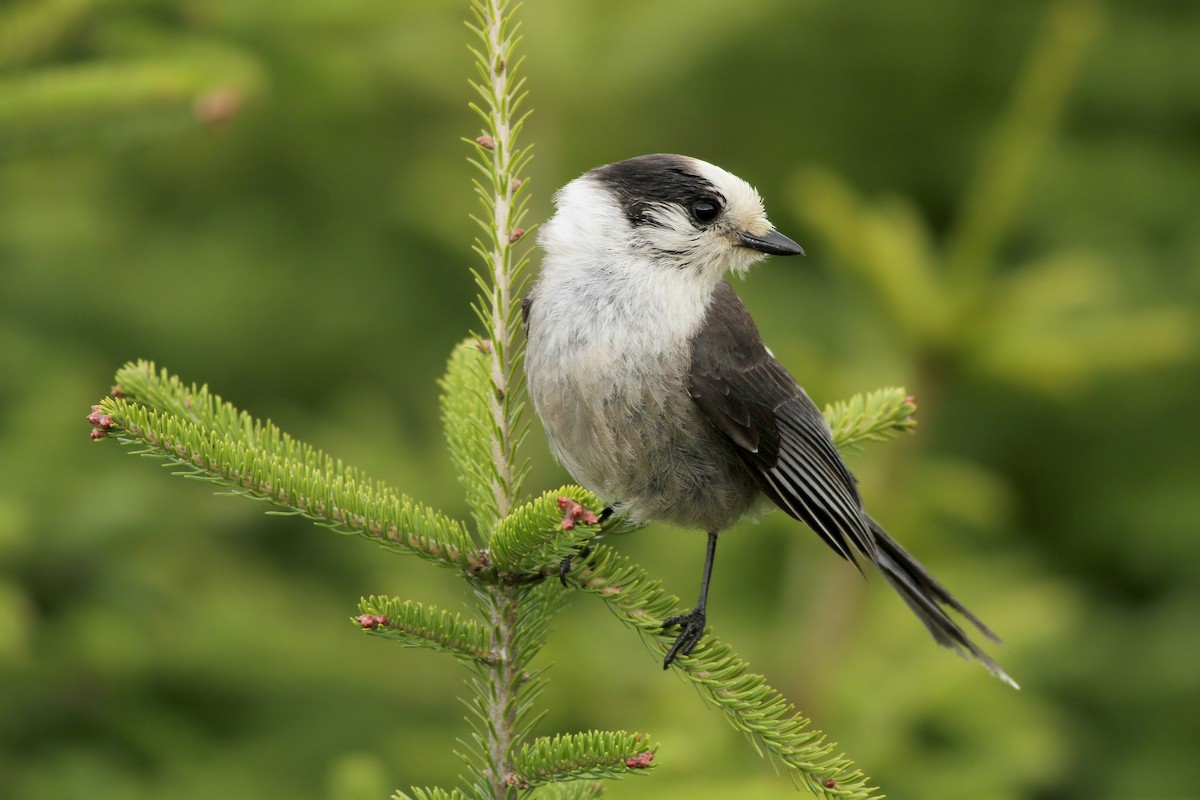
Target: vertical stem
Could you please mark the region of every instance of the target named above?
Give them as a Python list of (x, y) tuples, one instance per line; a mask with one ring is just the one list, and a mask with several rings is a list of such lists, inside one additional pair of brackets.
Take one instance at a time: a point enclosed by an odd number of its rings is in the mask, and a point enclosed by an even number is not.
[(520, 674), (517, 655), (514, 651), (518, 606), (514, 586), (500, 584), (489, 587), (490, 621), (493, 632), (493, 648), (500, 656), (492, 669), (491, 681), (492, 692), (488, 700), (487, 778), (491, 799), (504, 800), (517, 791), (506, 779), (513, 772), (511, 758), (514, 742), (514, 729), (516, 724), (517, 694), (520, 687)]
[[(515, 313), (513, 298), (520, 264), (513, 266), (513, 246), (523, 233), (515, 229), (522, 214), (515, 201), (519, 184), (514, 173), (526, 163), (523, 151), (517, 150), (515, 139), (520, 123), (512, 118), (520, 99), (513, 96), (520, 82), (510, 83), (512, 50), (516, 39), (507, 29), (508, 0), (474, 0), (484, 46), (480, 54), (485, 82), (478, 87), (488, 99), (485, 115), (492, 142), (483, 147), (490, 155), (491, 196), (484, 199), (491, 211), (490, 251), (481, 253), (489, 263), (491, 284), (480, 305), (488, 311), (486, 322), (492, 340), (490, 374), (493, 391), (488, 399), (493, 426), (491, 449), (496, 519), (504, 519), (514, 506), (519, 470), (514, 464), (516, 440), (519, 436), (519, 405), (515, 402), (511, 383), (518, 352), (511, 323)], [(502, 581), (481, 587), (492, 636), (492, 648), (499, 656), (487, 672), (487, 696), (480, 698), (485, 719), (486, 741), (484, 745), (486, 796), (498, 800), (516, 797), (517, 788), (509, 784), (514, 750), (523, 671), (528, 654), (522, 653), (517, 628), (522, 613), (521, 592), (517, 586)]]
[(498, 518), (506, 517), (513, 504), (513, 425), (508, 413), (512, 370), (512, 332), (509, 327), (512, 299), (512, 225), (514, 190), (510, 172), (513, 148), (507, 45), (504, 34), (504, 0), (487, 0), (485, 8), (485, 27), (490, 68), (492, 99), (490, 113), (493, 136), (492, 162), (494, 182), (493, 222), (494, 228), (492, 261), (493, 277), (491, 312), (491, 331), (493, 338), (491, 377), (494, 389), (491, 408), (497, 439), (493, 443), (493, 458), (498, 484), (495, 488)]

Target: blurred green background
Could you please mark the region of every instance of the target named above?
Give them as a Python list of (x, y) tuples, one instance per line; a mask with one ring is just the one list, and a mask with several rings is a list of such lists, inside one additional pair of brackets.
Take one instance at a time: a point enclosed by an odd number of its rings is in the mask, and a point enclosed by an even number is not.
[[(523, 12), (534, 143), (532, 220), (546, 218), (553, 189), (593, 166), (646, 152), (677, 151), (714, 161), (758, 185), (775, 224), (809, 249), (804, 262), (767, 262), (738, 286), (770, 345), (820, 403), (888, 384), (906, 385), (920, 403), (918, 434), (853, 457), (871, 512), (1011, 644), (996, 656), (1024, 687), (1019, 693), (937, 648), (881, 580), (864, 581), (799, 526), (777, 515), (732, 535), (722, 550), (709, 611), (712, 624), (894, 798), (1194, 798), (1200, 795), (1200, 459), (1196, 458), (1200, 279), (1200, 5), (1180, 0), (1005, 3), (747, 0), (738, 3), (526, 0)], [(88, 438), (84, 418), (125, 359), (148, 357), (438, 507), (466, 516), (438, 430), (435, 381), (451, 348), (470, 329), (472, 174), (460, 136), (474, 137), (465, 1), (5, 0), (0, 14), (0, 798), (381, 798), (402, 785), (454, 782), (464, 675), (440, 654), (394, 649), (347, 624), (360, 594), (393, 594), (456, 607), (463, 589), (453, 575), (208, 491)], [(662, 741), (656, 774), (610, 787), (610, 797), (779, 797), (794, 790), (597, 604), (580, 597), (565, 613), (541, 661), (553, 665), (541, 733), (597, 727), (646, 730)], [(676, 594), (693, 597), (704, 550), (698, 533), (653, 528), (617, 542)], [(534, 431), (531, 492), (564, 481)]]

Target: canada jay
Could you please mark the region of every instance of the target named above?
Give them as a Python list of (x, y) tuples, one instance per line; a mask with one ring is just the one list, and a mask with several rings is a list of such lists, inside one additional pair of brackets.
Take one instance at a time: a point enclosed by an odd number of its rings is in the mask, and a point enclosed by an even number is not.
[(663, 664), (693, 650), (705, 628), (707, 595), (718, 535), (767, 500), (814, 530), (836, 553), (857, 566), (856, 552), (873, 562), (942, 646), (972, 655), (1003, 681), (1016, 685), (945, 611), (953, 608), (991, 640), (1000, 640), (865, 513), (855, 480), (838, 455), (827, 422), (799, 384), (764, 345), (754, 322), (724, 275), (743, 272), (766, 255), (803, 255), (801, 247), (771, 226), (757, 191), (737, 176), (704, 161), (677, 155), (647, 155), (600, 167), (569, 183), (556, 194), (556, 215), (542, 228), (538, 241), (546, 253), (539, 276), (524, 304), (527, 345), (525, 364), (530, 398), (546, 430), (552, 451), (575, 479), (611, 505), (607, 510), (636, 523), (657, 520), (708, 532), (708, 545), (699, 599), (692, 612), (665, 620), (663, 628), (681, 628)]

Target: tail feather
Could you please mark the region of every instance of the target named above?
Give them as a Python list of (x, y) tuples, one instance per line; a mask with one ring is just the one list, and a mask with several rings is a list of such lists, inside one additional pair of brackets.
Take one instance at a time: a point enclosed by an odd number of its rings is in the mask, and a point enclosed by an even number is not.
[(971, 640), (967, 634), (948, 614), (943, 606), (947, 606), (958, 612), (985, 636), (998, 644), (1003, 644), (1000, 638), (959, 602), (914, 558), (896, 542), (876, 523), (868, 518), (875, 540), (874, 560), (884, 577), (921, 621), (940, 645), (953, 650), (965, 657), (969, 655), (982, 664), (994, 675), (1015, 688), (1020, 687), (993, 659)]

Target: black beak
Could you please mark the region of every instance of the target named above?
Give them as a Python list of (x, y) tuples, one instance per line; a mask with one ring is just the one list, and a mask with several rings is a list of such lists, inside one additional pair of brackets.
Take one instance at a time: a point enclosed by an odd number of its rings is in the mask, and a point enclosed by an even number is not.
[(738, 233), (738, 245), (744, 247), (768, 254), (785, 256), (805, 254), (803, 248), (788, 237), (780, 233), (776, 229), (772, 229), (761, 237), (745, 232)]

